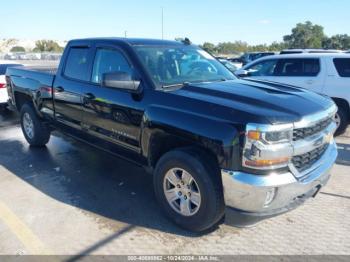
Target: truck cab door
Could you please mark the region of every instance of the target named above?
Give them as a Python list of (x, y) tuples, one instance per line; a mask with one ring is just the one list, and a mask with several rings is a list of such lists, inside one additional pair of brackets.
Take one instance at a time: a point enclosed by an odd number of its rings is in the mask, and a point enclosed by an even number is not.
[(125, 90), (102, 85), (102, 78), (104, 73), (124, 72), (129, 73), (133, 70), (131, 64), (126, 55), (123, 51), (115, 47), (96, 47), (95, 59), (93, 63), (92, 75), (90, 84), (84, 86), (83, 105), (83, 124), (85, 131), (91, 135), (112, 143), (124, 150), (131, 151), (138, 154), (141, 152), (140, 138), (141, 136), (141, 125), (143, 116), (144, 108), (141, 97), (129, 90)]
[(83, 101), (83, 89), (89, 77), (91, 68), (90, 53), (92, 49), (86, 46), (71, 46), (64, 57), (65, 57), (65, 64), (61, 66), (61, 73), (56, 76), (54, 83), (53, 90), (55, 114), (56, 121), (73, 128), (77, 129), (81, 129), (81, 125), (83, 114), (83, 109), (82, 105)]

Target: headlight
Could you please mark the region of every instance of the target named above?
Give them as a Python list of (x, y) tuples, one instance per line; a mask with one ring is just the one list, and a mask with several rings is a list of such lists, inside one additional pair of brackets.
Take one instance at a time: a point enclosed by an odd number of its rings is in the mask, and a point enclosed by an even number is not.
[(264, 125), (248, 124), (246, 132), (245, 143), (243, 151), (243, 166), (256, 169), (272, 169), (284, 167), (288, 165), (293, 154), (292, 142), (293, 130), (293, 124), (281, 125)]
[(267, 143), (276, 143), (291, 142), (293, 133), (292, 130), (287, 130), (283, 131), (270, 131), (266, 132), (258, 131), (248, 131), (248, 138), (251, 139), (256, 140), (260, 140)]

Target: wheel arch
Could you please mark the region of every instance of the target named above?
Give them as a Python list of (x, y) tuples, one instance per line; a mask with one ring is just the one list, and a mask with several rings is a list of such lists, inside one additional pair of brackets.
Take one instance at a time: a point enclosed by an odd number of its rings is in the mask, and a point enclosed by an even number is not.
[(350, 107), (349, 102), (345, 99), (336, 97), (332, 97), (332, 99), (336, 104), (339, 107), (345, 110), (346, 113), (348, 118), (348, 122), (350, 119)]

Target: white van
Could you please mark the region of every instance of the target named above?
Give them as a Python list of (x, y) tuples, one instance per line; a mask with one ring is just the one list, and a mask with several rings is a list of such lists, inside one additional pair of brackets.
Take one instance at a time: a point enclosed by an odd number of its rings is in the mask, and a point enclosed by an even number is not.
[(262, 58), (248, 64), (241, 69), (234, 72), (237, 76), (283, 83), (309, 89), (318, 93), (324, 94), (332, 98), (338, 106), (339, 110), (336, 116), (336, 120), (338, 127), (336, 134), (340, 134), (345, 131), (349, 122), (350, 116), (350, 54), (340, 53), (305, 53), (303, 54), (288, 54), (271, 56)]

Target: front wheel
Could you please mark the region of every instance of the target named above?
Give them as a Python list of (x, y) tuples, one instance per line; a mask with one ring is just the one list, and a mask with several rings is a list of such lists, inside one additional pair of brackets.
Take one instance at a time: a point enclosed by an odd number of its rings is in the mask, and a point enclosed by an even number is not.
[(186, 229), (198, 232), (209, 229), (218, 223), (224, 215), (224, 204), (222, 186), (219, 174), (215, 171), (216, 169), (208, 160), (190, 151), (182, 150), (174, 150), (164, 155), (157, 164), (154, 176), (154, 183), (155, 193), (158, 200), (165, 213), (173, 222)]
[(36, 147), (44, 146), (47, 144), (50, 138), (50, 132), (48, 128), (42, 123), (42, 121), (36, 113), (33, 107), (29, 104), (25, 104), (21, 109), (21, 116), (20, 114), (21, 125), (22, 131), (28, 143), (32, 146), (38, 146)]

